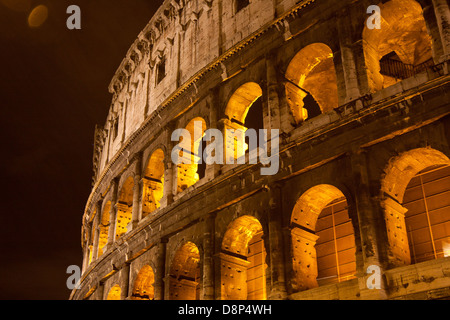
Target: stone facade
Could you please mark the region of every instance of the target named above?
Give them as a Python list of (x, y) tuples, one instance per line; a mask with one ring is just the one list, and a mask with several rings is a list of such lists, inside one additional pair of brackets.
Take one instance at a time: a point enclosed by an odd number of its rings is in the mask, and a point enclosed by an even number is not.
[[(382, 20), (381, 29), (369, 29), (366, 24), (369, 1), (301, 0), (166, 0), (134, 42), (110, 84), (112, 102), (105, 126), (96, 128), (95, 135), (93, 187), (82, 219), (83, 270), (81, 288), (72, 292), (71, 299), (411, 299), (448, 299), (450, 295), (450, 258), (445, 239), (450, 239), (450, 193), (450, 181), (445, 173), (450, 163), (450, 98), (449, 94), (450, 14), (448, 0), (390, 0), (380, 4)], [(177, 142), (171, 141), (172, 132), (180, 127), (190, 130), (195, 119), (202, 122), (202, 129), (252, 128), (245, 116), (256, 110), (258, 100), (263, 129), (280, 129), (280, 169), (276, 175), (265, 176), (260, 173), (261, 164), (211, 164), (200, 170), (197, 164), (183, 166), (172, 163), (171, 152)], [(412, 239), (414, 223), (408, 216), (412, 206), (406, 203), (414, 191), (411, 182), (414, 177), (422, 178), (427, 170), (440, 173), (435, 194), (440, 197), (435, 209), (422, 184), (423, 198), (430, 231), (433, 257), (420, 260)], [(379, 289), (369, 289), (367, 268), (374, 265), (382, 270)], [(194, 159), (199, 141), (194, 141), (188, 148)]]

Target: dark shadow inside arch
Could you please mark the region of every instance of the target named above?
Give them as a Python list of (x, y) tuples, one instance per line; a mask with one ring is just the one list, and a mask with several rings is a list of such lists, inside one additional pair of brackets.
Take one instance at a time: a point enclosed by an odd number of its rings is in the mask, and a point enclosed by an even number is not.
[[(262, 97), (259, 97), (251, 106), (245, 119), (245, 126), (249, 129), (253, 129), (255, 130), (257, 134), (258, 140), (257, 146), (261, 146), (262, 145), (259, 140), (259, 131), (260, 129), (264, 129), (263, 116), (263, 110)], [(246, 137), (245, 140), (246, 144), (250, 146), (248, 137)], [(247, 152), (248, 153), (253, 150), (248, 149)]]
[[(197, 173), (200, 179), (204, 178), (206, 175), (206, 166), (205, 159), (202, 158), (199, 161), (198, 165), (197, 163)], [(204, 154), (204, 150), (205, 150), (207, 145), (204, 137), (203, 137), (200, 143), (197, 151), (197, 155), (201, 156), (200, 157)]]
[(308, 94), (303, 100), (304, 104), (304, 108), (307, 110), (308, 114), (308, 119), (311, 119), (318, 116), (322, 114), (320, 107), (317, 102), (314, 98), (309, 92)]

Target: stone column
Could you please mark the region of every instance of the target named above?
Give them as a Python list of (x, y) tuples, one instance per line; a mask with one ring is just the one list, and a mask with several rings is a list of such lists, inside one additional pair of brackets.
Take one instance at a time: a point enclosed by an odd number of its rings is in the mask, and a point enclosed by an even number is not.
[(381, 200), (384, 211), (384, 221), (385, 221), (390, 254), (391, 258), (391, 265), (398, 267), (411, 264), (411, 256), (409, 247), (409, 243), (406, 226), (405, 215), (408, 210), (395, 200), (387, 196), (383, 196), (385, 197)]
[(142, 152), (139, 152), (136, 156), (135, 172), (133, 192), (133, 197), (132, 220), (132, 228), (130, 229), (135, 229), (139, 222), (142, 215), (142, 185), (141, 181), (142, 171)]
[(104, 282), (99, 282), (97, 286), (96, 292), (96, 296), (95, 300), (106, 300), (106, 297), (104, 297)]
[(280, 104), (278, 92), (278, 80), (276, 68), (276, 64), (275, 57), (270, 56), (266, 58), (266, 68), (267, 90), (267, 96), (265, 100), (267, 101), (267, 111), (267, 118), (269, 119), (264, 123), (269, 125), (265, 127), (268, 131), (268, 142), (271, 138), (270, 129), (280, 129), (281, 127), (280, 108)]
[(269, 246), (271, 282), (270, 292), (268, 292), (268, 299), (272, 300), (287, 299), (285, 268), (284, 263), (285, 260), (284, 255), (285, 249), (283, 244), (282, 223), (282, 209), (281, 211), (282, 193), (280, 187), (276, 186), (270, 189), (270, 201), (269, 224), (268, 222), (269, 230), (268, 238), (269, 240)]
[(87, 233), (86, 241), (84, 245), (83, 260), (82, 269), (82, 273), (84, 273), (87, 268), (89, 264), (90, 248), (89, 249), (90, 243), (91, 240), (90, 240), (92, 232), (92, 223), (88, 223), (88, 226), (84, 228), (84, 232)]
[(267, 77), (267, 92), (270, 109), (271, 112), (274, 112), (274, 117), (271, 128), (280, 130), (280, 133), (287, 133), (294, 129), (294, 119), (288, 105), (286, 97), (285, 79), (284, 77), (277, 68), (276, 58), (274, 56), (270, 56), (266, 59)]
[(293, 253), (292, 244), (291, 227), (287, 226), (281, 228), (282, 242), (284, 249), (284, 253), (283, 257), (284, 259), (285, 275), (286, 289), (288, 295), (300, 291), (296, 289), (295, 273), (293, 267)]
[(354, 58), (355, 64), (355, 71), (357, 75), (359, 91), (361, 96), (371, 93), (371, 89), (369, 83), (369, 78), (367, 72), (367, 68), (365, 58), (363, 43), (364, 40), (361, 39), (352, 44), (352, 53)]
[(123, 273), (122, 275), (123, 279), (122, 281), (124, 290), (123, 291), (123, 295), (125, 300), (130, 300), (132, 292), (132, 288), (130, 288), (130, 265), (129, 263), (125, 263), (121, 271)]
[(349, 11), (346, 9), (343, 13), (337, 17), (337, 24), (339, 43), (341, 51), (340, 53), (341, 57), (342, 65), (343, 76), (345, 84), (345, 91), (346, 95), (344, 103), (346, 103), (356, 99), (360, 97), (361, 95), (358, 84), (358, 76), (356, 67), (355, 58), (353, 51), (352, 40), (351, 33), (352, 35), (351, 25), (349, 22)]
[(110, 224), (108, 232), (108, 241), (106, 246), (107, 247), (102, 250), (105, 252), (111, 247), (115, 240), (116, 227), (117, 221), (117, 213), (118, 207), (117, 209), (118, 193), (118, 182), (117, 178), (112, 180), (111, 185), (112, 183), (111, 189), (112, 195), (111, 199), (110, 218)]
[(432, 0), (433, 5), (438, 26), (440, 33), (444, 54), (441, 60), (444, 61), (450, 58), (450, 11), (447, 0)]
[(359, 229), (362, 253), (362, 271), (360, 264), (357, 273), (359, 280), (359, 284), (361, 295), (361, 299), (368, 299), (373, 300), (386, 298), (385, 283), (382, 281), (381, 289), (369, 289), (367, 286), (367, 280), (370, 275), (366, 274), (368, 267), (372, 266), (376, 266), (380, 268), (381, 272), (386, 268), (384, 261), (387, 261), (386, 249), (387, 243), (383, 237), (386, 228), (377, 205), (378, 199), (370, 197), (370, 183), (367, 168), (367, 161), (365, 152), (361, 150), (354, 150), (351, 156), (351, 161), (355, 201), (356, 208), (359, 225)]
[(164, 174), (164, 186), (163, 197), (160, 202), (160, 207), (164, 207), (172, 203), (173, 203), (174, 196), (176, 189), (176, 174), (177, 166), (174, 164), (172, 162), (170, 155), (169, 155), (166, 162), (166, 168)]
[(173, 198), (176, 193), (176, 184), (177, 186), (176, 180), (177, 176), (176, 173), (177, 167), (172, 161), (171, 153), (173, 149), (176, 144), (176, 142), (171, 141), (171, 135), (174, 130), (173, 125), (170, 125), (166, 131), (166, 135), (167, 135), (166, 139), (167, 151), (165, 154), (165, 158), (164, 162), (165, 164), (164, 179), (164, 187), (163, 196), (160, 202), (160, 206), (163, 207), (167, 206), (173, 202)]
[(203, 295), (202, 300), (214, 300), (215, 297), (214, 292), (215, 287), (214, 268), (214, 249), (215, 227), (215, 213), (206, 218), (204, 222), (205, 228), (203, 239), (203, 285)]
[(441, 36), (435, 13), (435, 10), (432, 3), (422, 3), (423, 9), (423, 16), (425, 20), (426, 25), (428, 34), (432, 37), (432, 53), (434, 64), (438, 64), (442, 56), (444, 56), (443, 46)]
[(162, 238), (158, 245), (158, 254), (156, 263), (156, 267), (154, 287), (155, 292), (154, 293), (154, 300), (164, 300), (165, 294), (165, 281), (164, 283), (166, 265), (165, 267), (167, 240)]
[[(218, 100), (218, 96), (219, 94), (217, 89), (209, 89), (208, 102), (210, 112), (209, 115), (210, 119), (209, 120), (209, 128), (214, 128), (220, 130), (218, 122), (218, 116), (217, 112), (221, 103)], [(206, 177), (211, 180), (218, 176), (220, 173), (220, 164), (214, 163), (216, 164), (208, 165), (206, 167)], [(207, 143), (207, 147), (212, 141)]]
[(98, 248), (99, 244), (100, 226), (101, 220), (102, 210), (101, 212), (102, 205), (102, 201), (98, 201), (96, 205), (96, 216), (94, 222), (95, 233), (94, 234), (93, 248), (92, 261), (95, 261), (98, 257)]

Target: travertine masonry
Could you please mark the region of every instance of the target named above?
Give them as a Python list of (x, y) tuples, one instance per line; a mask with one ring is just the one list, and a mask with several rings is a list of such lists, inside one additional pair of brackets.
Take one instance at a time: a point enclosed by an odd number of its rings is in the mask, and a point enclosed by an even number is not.
[[(302, 0), (166, 0), (132, 45), (109, 85), (113, 100), (104, 125), (96, 127), (95, 136), (93, 185), (82, 219), (83, 272), (80, 289), (72, 292), (71, 299), (411, 299), (448, 299), (450, 295), (450, 141), (449, 9), (447, 0), (392, 0), (379, 3), (383, 17), (381, 30), (370, 30), (366, 25), (368, 1)], [(202, 124), (202, 135), (208, 129), (219, 129), (225, 136), (225, 149), (244, 153), (247, 146), (231, 137), (226, 129), (278, 129), (280, 142), (280, 170), (273, 176), (261, 176), (261, 164), (173, 164), (170, 153), (179, 142), (170, 140), (174, 130), (184, 128), (192, 133), (195, 120)], [(380, 289), (367, 288), (367, 267), (379, 266), (382, 273)], [(199, 139), (185, 145), (184, 159), (200, 159), (199, 145), (213, 143)]]

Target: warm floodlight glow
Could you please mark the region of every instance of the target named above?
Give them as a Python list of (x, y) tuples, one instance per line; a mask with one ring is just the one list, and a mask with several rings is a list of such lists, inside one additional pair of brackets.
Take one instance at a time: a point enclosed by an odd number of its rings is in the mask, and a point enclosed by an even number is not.
[(443, 242), (443, 245), (442, 243), (444, 257), (450, 257), (450, 243), (448, 242)]
[(30, 27), (35, 28), (40, 27), (46, 20), (48, 16), (48, 11), (47, 7), (43, 5), (39, 5), (33, 9), (28, 18), (28, 23)]

